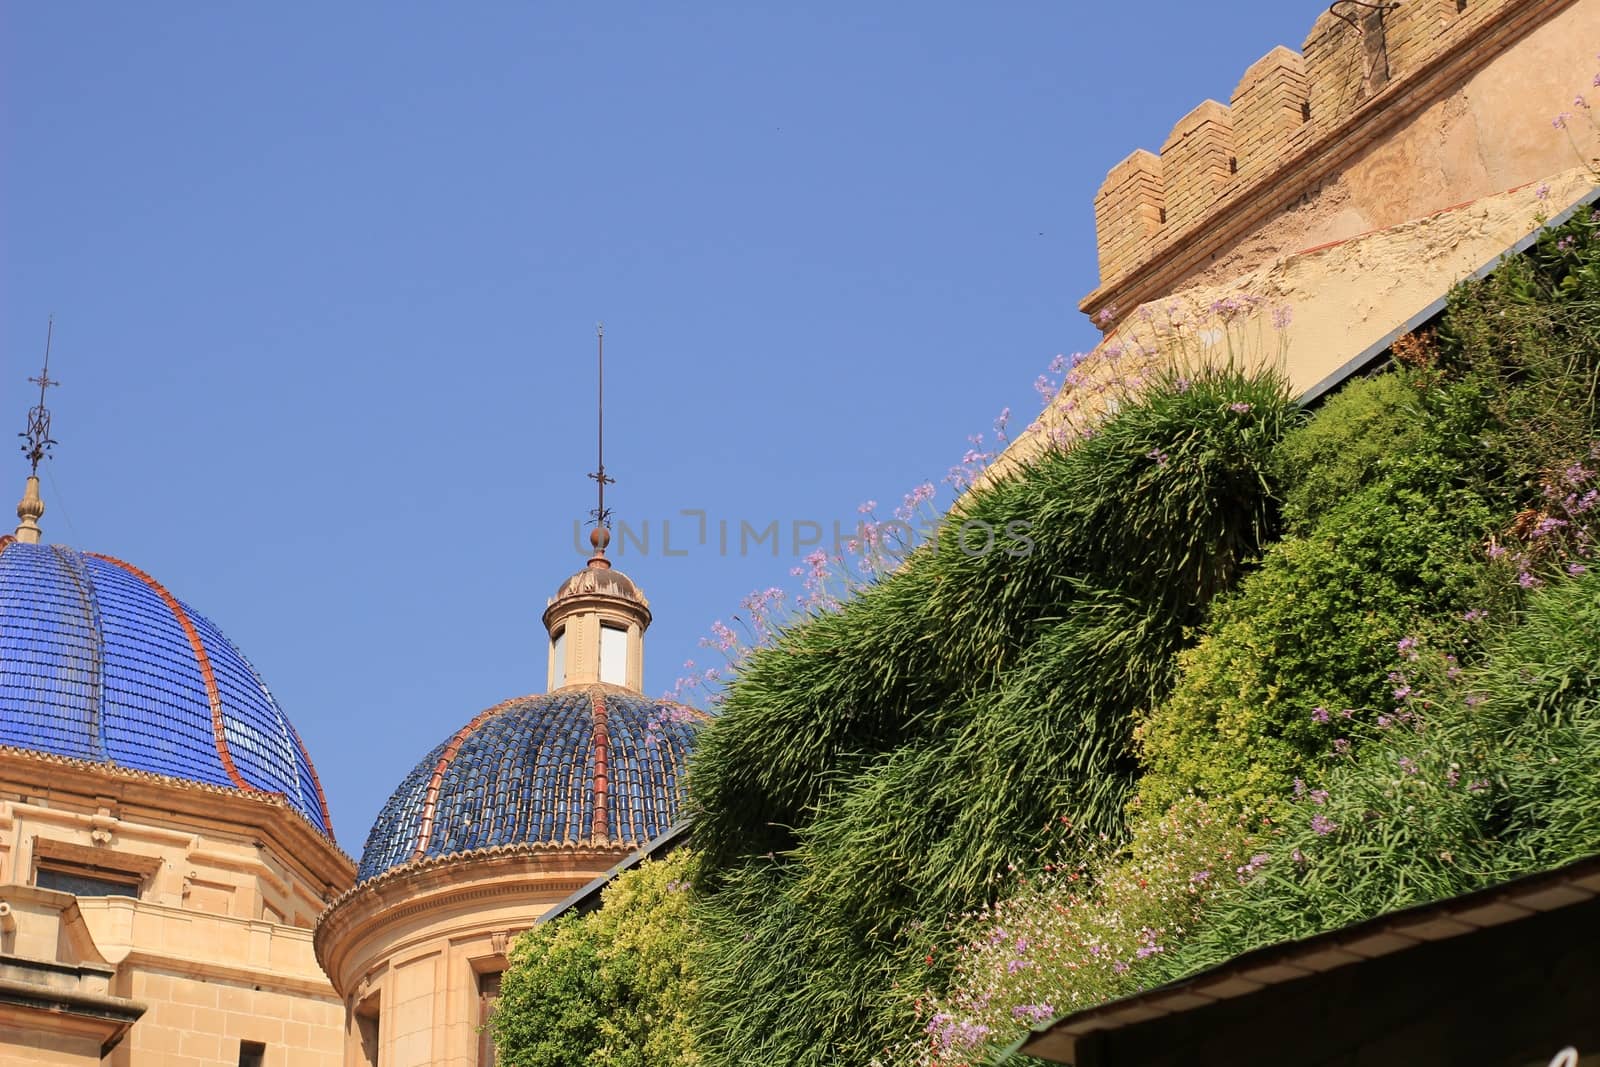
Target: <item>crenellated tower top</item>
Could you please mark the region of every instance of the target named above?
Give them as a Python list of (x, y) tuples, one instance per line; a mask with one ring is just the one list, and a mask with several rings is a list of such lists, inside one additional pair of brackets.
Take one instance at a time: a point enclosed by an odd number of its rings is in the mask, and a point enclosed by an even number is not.
[[(1226, 103), (1207, 99), (1177, 122), (1156, 153), (1141, 148), (1111, 168), (1094, 201), (1101, 284), (1079, 306), (1108, 329), (1140, 304), (1164, 297), (1212, 268), (1241, 273), (1279, 254), (1407, 221), (1574, 166), (1569, 145), (1557, 137), (1536, 145), (1527, 131), (1543, 128), (1586, 82), (1590, 48), (1566, 55), (1596, 20), (1592, 6), (1568, 0), (1338, 0), (1316, 20), (1300, 51), (1277, 46), (1246, 70)], [(1328, 217), (1344, 210), (1345, 220), (1312, 218), (1305, 226), (1270, 228), (1287, 211), (1317, 216), (1319, 196)], [(1543, 123), (1528, 122), (1535, 107)]]

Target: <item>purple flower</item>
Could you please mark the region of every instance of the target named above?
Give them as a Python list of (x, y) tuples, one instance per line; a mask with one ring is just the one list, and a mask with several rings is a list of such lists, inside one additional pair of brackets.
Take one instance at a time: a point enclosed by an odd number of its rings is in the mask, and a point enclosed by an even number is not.
[(1211, 873), (1210, 869), (1203, 869), (1192, 874), (1191, 878), (1191, 882), (1195, 884), (1202, 884), (1209, 880)]
[(1568, 565), (1566, 569), (1568, 574), (1575, 577), (1586, 573), (1587, 567), (1583, 564), (1574, 562)]
[(1574, 106), (1581, 109), (1589, 109), (1590, 107), (1582, 93), (1574, 97)]
[(1293, 793), (1295, 797), (1299, 797), (1305, 794), (1305, 782), (1300, 778), (1296, 777), (1293, 781)]
[(1269, 853), (1260, 852), (1251, 856), (1246, 864), (1238, 868), (1237, 873), (1247, 876), (1252, 875), (1270, 862), (1271, 857)]
[(1541, 584), (1540, 580), (1535, 577), (1529, 572), (1524, 571), (1518, 574), (1517, 580), (1520, 587), (1525, 588), (1533, 588)]
[[(1558, 114), (1552, 121), (1553, 128), (1559, 129), (1563, 129), (1567, 128), (1567, 121), (1571, 117), (1571, 113), (1565, 111)], [(1545, 199), (1548, 195), (1548, 185), (1542, 185), (1541, 190), (1542, 194), (1539, 199)]]
[(1325, 708), (1320, 706), (1312, 710), (1311, 717), (1314, 722), (1321, 724), (1327, 724), (1330, 720), (1330, 712)]
[(1125, 973), (1128, 969), (1128, 965), (1122, 961), (1118, 961), (1113, 964), (1113, 971), (1118, 974)]
[(1306, 862), (1306, 856), (1299, 848), (1295, 848), (1291, 854), (1291, 860), (1297, 865), (1304, 865)]
[(1468, 784), (1467, 788), (1469, 792), (1480, 792), (1485, 791), (1489, 788), (1490, 782), (1486, 779), (1476, 779)]
[(1338, 754), (1343, 755), (1348, 753), (1350, 749), (1350, 741), (1346, 738), (1336, 738), (1332, 743), (1334, 751)]
[(1416, 637), (1412, 636), (1408, 636), (1397, 642), (1397, 651), (1403, 654), (1411, 651), (1416, 648), (1418, 642)]
[(1328, 791), (1324, 789), (1318, 789), (1310, 791), (1309, 796), (1312, 801), (1319, 806), (1326, 805), (1330, 795)]
[(1251, 403), (1239, 401), (1241, 402), (1235, 402), (1229, 405), (1229, 410), (1235, 413), (1242, 414), (1249, 413), (1252, 409)]
[(1337, 829), (1337, 824), (1325, 815), (1319, 813), (1313, 816), (1310, 825), (1312, 830), (1319, 836), (1326, 836)]
[(1153, 459), (1158, 466), (1164, 467), (1168, 465), (1170, 458), (1168, 454), (1157, 448), (1151, 450), (1147, 453), (1147, 457)]
[(1391, 725), (1393, 720), (1387, 715), (1381, 714), (1377, 716), (1376, 723), (1380, 729), (1388, 729)]
[(1465, 698), (1465, 702), (1468, 707), (1475, 707), (1484, 702), (1487, 698), (1482, 694), (1470, 694)]
[(1280, 331), (1287, 329), (1292, 322), (1292, 306), (1282, 305), (1275, 308), (1272, 313), (1272, 324), (1274, 328)]
[(1529, 536), (1536, 539), (1544, 537), (1558, 529), (1567, 525), (1566, 521), (1552, 516), (1547, 516), (1539, 521), (1539, 522)]
[(1486, 618), (1487, 614), (1483, 609), (1475, 608), (1466, 612), (1463, 616), (1463, 621), (1470, 623), (1481, 621)]
[(1416, 763), (1408, 757), (1400, 757), (1398, 763), (1402, 771), (1408, 775), (1416, 775), (1420, 772)]
[(1393, 696), (1396, 701), (1400, 701), (1409, 697), (1412, 693), (1412, 688), (1408, 685), (1402, 685), (1393, 690)]

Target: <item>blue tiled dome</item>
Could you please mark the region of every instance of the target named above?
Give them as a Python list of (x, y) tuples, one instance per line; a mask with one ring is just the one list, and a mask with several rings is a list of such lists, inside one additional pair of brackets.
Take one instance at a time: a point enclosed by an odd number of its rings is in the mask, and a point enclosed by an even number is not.
[(299, 737), (245, 657), (210, 621), (177, 599), (150, 576), (121, 560), (55, 545), (26, 544), (0, 537), (0, 744), (223, 787), (280, 794), (322, 833), (331, 835), (331, 821), (312, 765)]
[(684, 763), (701, 716), (697, 712), (610, 686), (574, 687), (548, 694), (517, 698), (487, 710), (428, 753), (407, 775), (382, 809), (367, 838), (358, 874), (359, 882), (414, 860), (509, 845), (531, 844), (638, 847), (668, 829), (677, 814)]

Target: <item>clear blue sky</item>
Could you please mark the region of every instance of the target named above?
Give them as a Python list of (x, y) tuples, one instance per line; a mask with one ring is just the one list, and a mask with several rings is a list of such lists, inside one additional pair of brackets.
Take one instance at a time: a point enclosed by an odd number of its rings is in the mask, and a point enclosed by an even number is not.
[[(607, 322), (609, 461), (617, 519), (654, 527), (653, 554), (619, 561), (652, 598), (646, 689), (665, 692), (713, 619), (728, 616), (750, 589), (790, 583), (791, 555), (660, 554), (659, 522), (691, 508), (737, 522), (852, 521), (862, 499), (894, 502), (915, 483), (938, 479), (1003, 407), (1036, 412), (1031, 382), (1054, 354), (1090, 346), (1095, 333), (1075, 305), (1096, 282), (1092, 197), (1107, 168), (1138, 146), (1157, 148), (1174, 121), (1207, 95), (1225, 100), (1246, 66), (1279, 42), (1299, 46), (1320, 3), (686, 4), (23, 4), (2, 6), (4, 271), (0, 418), (21, 430), (51, 311), (57, 316), (52, 403), (59, 446), (45, 476), (45, 537), (134, 561), (220, 625), (251, 657), (313, 751), (343, 845), (354, 854), (390, 789), (424, 752), (486, 705), (545, 686), (545, 598), (577, 565), (571, 526), (591, 505), (594, 322)], [(26, 463), (13, 451), (0, 491), (19, 496)]]

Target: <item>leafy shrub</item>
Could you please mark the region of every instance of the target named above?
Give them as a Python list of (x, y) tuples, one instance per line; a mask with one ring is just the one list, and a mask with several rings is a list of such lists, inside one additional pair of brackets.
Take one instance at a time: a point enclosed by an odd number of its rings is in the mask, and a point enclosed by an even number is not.
[(1351, 382), (1330, 397), (1311, 419), (1285, 436), (1275, 453), (1276, 478), (1284, 494), (1283, 513), (1288, 533), (1307, 533), (1326, 512), (1376, 480), (1384, 463), (1396, 455), (1413, 454), (1422, 449), (1421, 426), (1426, 417), (1419, 394), (1401, 374), (1387, 373)]
[(1140, 803), (1160, 811), (1190, 790), (1246, 808), (1266, 808), (1326, 751), (1331, 729), (1348, 720), (1369, 724), (1390, 701), (1388, 675), (1395, 643), (1429, 618), (1453, 618), (1481, 603), (1486, 592), (1478, 545), (1494, 525), (1494, 517), (1480, 496), (1451, 484), (1459, 479), (1450, 466), (1412, 457), (1377, 483), (1358, 490), (1325, 512), (1309, 536), (1287, 538), (1267, 549), (1260, 569), (1216, 605), (1211, 628), (1197, 646), (1180, 657), (1181, 678), (1172, 696), (1141, 723), (1139, 748), (1147, 770), (1139, 785)]
[(601, 908), (586, 915), (568, 915), (524, 933), (515, 941), (491, 1025), (499, 1063), (512, 1067), (691, 1067), (703, 1063), (693, 1041), (689, 1018), (697, 998), (697, 982), (690, 965), (690, 947), (695, 935), (689, 903), (688, 881), (694, 857), (682, 849), (661, 861), (649, 861), (615, 879), (603, 892)]

